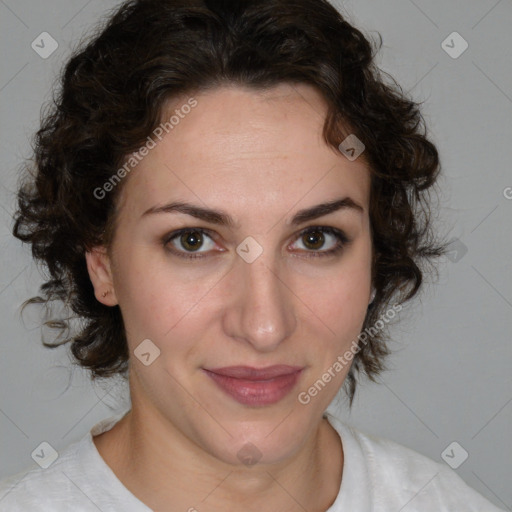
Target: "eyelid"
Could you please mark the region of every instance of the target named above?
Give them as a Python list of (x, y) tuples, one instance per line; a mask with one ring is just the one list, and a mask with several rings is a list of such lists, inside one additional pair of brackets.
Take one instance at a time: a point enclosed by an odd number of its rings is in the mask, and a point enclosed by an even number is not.
[(199, 232), (208, 235), (213, 241), (215, 238), (215, 232), (207, 228), (199, 227), (185, 227), (170, 232), (161, 239), (166, 243), (167, 243), (181, 235), (185, 233), (192, 232)]
[(326, 225), (311, 225), (304, 228), (298, 233), (297, 238), (305, 234), (306, 233), (311, 232), (317, 230), (323, 232), (325, 232), (329, 234), (338, 235), (342, 238), (345, 243), (349, 243), (349, 238), (343, 230), (332, 226)]

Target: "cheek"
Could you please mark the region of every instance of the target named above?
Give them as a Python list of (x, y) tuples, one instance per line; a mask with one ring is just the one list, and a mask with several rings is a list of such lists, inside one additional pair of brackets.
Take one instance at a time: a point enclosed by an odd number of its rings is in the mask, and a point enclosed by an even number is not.
[(183, 291), (176, 287), (175, 283), (171, 283), (169, 276), (162, 274), (162, 266), (152, 261), (147, 251), (141, 248), (131, 247), (129, 251), (123, 252), (121, 243), (117, 254), (129, 254), (129, 257), (117, 257), (114, 274), (114, 284), (118, 301), (122, 314), (129, 340), (135, 343), (140, 337), (147, 338), (155, 337), (168, 325), (167, 330), (172, 326), (173, 317), (177, 315), (172, 314), (173, 309), (178, 307)]
[(360, 243), (334, 271), (327, 274), (317, 281), (314, 287), (310, 287), (309, 292), (304, 296), (308, 298), (307, 302), (331, 330), (338, 334), (342, 334), (343, 338), (347, 335), (357, 335), (362, 326), (367, 312), (371, 282), (371, 245), (368, 239)]
[(187, 311), (193, 308), (195, 295), (187, 287), (175, 282), (167, 286), (164, 280), (145, 275), (142, 279), (130, 281), (124, 285), (119, 301), (125, 323), (130, 334), (136, 332), (140, 336), (148, 337), (152, 336), (157, 339), (164, 339), (173, 328), (187, 315)]
[(126, 328), (129, 344), (136, 345), (143, 339), (149, 338), (162, 347), (175, 338), (184, 341), (201, 328), (201, 323), (207, 322), (204, 310), (209, 298), (215, 294), (219, 277), (212, 269), (206, 269), (201, 272), (194, 271), (192, 266), (188, 269), (171, 264), (164, 255), (153, 249), (140, 248), (131, 252), (129, 258), (121, 258), (116, 266), (115, 284), (117, 296)]
[(337, 283), (335, 279), (331, 284), (324, 292), (318, 301), (318, 311), (321, 312), (321, 317), (325, 324), (336, 337), (335, 339), (344, 342), (356, 338), (362, 327), (367, 312), (368, 302), (368, 294), (369, 280), (367, 280), (365, 274), (361, 274), (361, 279), (357, 280), (355, 273), (349, 280), (345, 279)]

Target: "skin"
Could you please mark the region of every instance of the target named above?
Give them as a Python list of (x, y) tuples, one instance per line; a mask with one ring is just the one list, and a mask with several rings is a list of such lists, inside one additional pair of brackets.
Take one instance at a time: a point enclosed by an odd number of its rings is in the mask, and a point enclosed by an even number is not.
[[(110, 251), (98, 246), (85, 255), (97, 299), (108, 307), (118, 304), (124, 317), (130, 354), (130, 388), (132, 409), (113, 429), (94, 438), (96, 448), (124, 485), (138, 498), (154, 510), (232, 511), (236, 510), (325, 511), (335, 500), (342, 480), (343, 450), (339, 436), (322, 415), (342, 385), (350, 366), (345, 366), (307, 406), (298, 402), (298, 393), (309, 389), (347, 348), (360, 332), (370, 298), (372, 245), (368, 212), (370, 175), (362, 156), (353, 162), (324, 142), (321, 133), (327, 106), (319, 93), (311, 86), (282, 84), (262, 92), (231, 85), (194, 95), (198, 104), (132, 171), (121, 189), (117, 227)], [(242, 405), (219, 389), (201, 369), (245, 364), (259, 368), (277, 364), (304, 366), (297, 386), (279, 403), (260, 407)], [(172, 254), (165, 246), (164, 236), (184, 227), (211, 229), (199, 250), (206, 258), (189, 260)], [(142, 215), (147, 210), (176, 200), (223, 211), (233, 217), (235, 227), (218, 225), (178, 212)], [(300, 210), (348, 196), (363, 209), (345, 208), (293, 227), (288, 221)], [(313, 248), (301, 231), (310, 226), (329, 226), (343, 231), (350, 240), (338, 254), (322, 257), (311, 255), (336, 247), (336, 238), (326, 233)], [(264, 251), (253, 263), (246, 263), (235, 250), (247, 236), (253, 237)], [(132, 352), (146, 338), (160, 349), (160, 355), (147, 367)], [(249, 442), (256, 446), (262, 456), (256, 465), (245, 466), (236, 453)], [(178, 238), (166, 246), (188, 254)], [(169, 113), (186, 102), (186, 98), (169, 104)]]

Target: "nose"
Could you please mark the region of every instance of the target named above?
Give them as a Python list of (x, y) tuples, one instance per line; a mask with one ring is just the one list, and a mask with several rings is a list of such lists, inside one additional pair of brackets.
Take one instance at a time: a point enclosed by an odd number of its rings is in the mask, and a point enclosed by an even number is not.
[(274, 350), (293, 333), (296, 327), (296, 320), (293, 297), (293, 293), (287, 286), (285, 278), (279, 272), (269, 259), (262, 255), (255, 262), (247, 263), (240, 258), (235, 264), (236, 268), (232, 269), (228, 286), (233, 290), (229, 295), (231, 300), (225, 311), (224, 318), (224, 329), (227, 335), (250, 345), (259, 352), (270, 352)]

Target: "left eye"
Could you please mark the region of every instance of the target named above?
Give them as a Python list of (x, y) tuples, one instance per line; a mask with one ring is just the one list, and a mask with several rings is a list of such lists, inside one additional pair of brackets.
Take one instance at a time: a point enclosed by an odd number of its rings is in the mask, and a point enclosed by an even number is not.
[(304, 246), (298, 248), (308, 252), (319, 253), (319, 255), (331, 254), (341, 250), (342, 246), (348, 242), (348, 240), (344, 234), (344, 233), (336, 229), (328, 227), (312, 227), (314, 228), (309, 228), (301, 233), (297, 241), (301, 243)]

